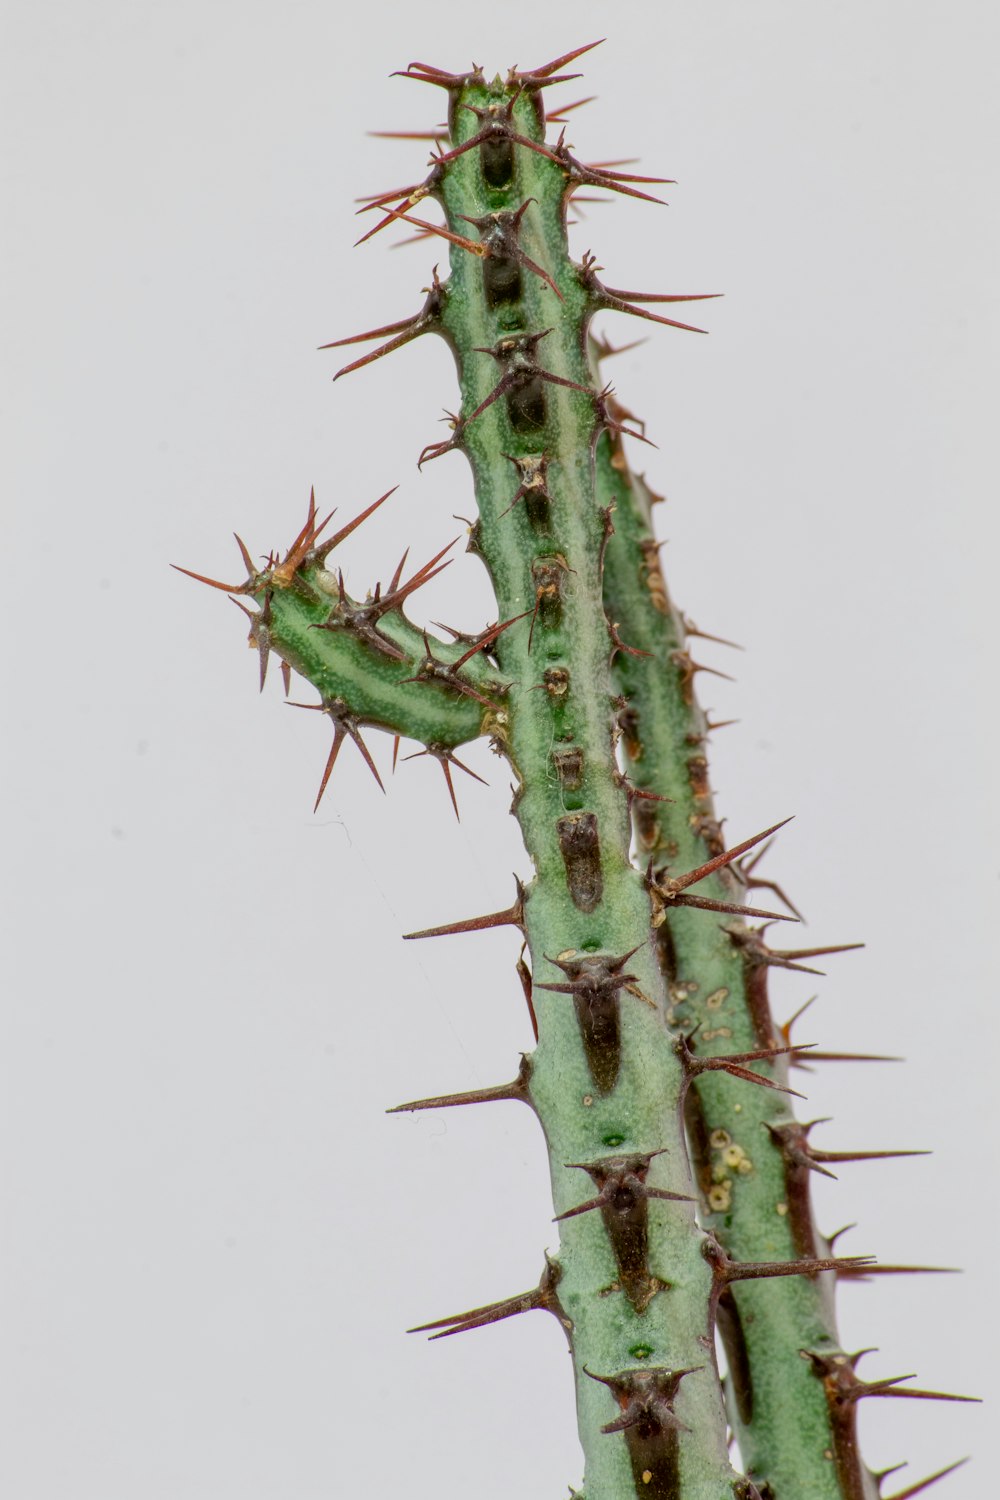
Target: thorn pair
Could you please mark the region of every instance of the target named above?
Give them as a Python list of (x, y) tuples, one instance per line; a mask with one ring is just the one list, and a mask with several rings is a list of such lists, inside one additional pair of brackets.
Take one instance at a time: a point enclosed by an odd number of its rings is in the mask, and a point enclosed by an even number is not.
[(464, 771), (470, 777), (485, 785), (484, 779), (455, 757), (450, 748), (442, 745), (428, 745), (423, 750), (404, 757), (404, 761), (427, 756), (434, 758), (441, 766), (456, 819), (460, 821), (460, 816), (450, 768), (453, 765)]
[(411, 318), (402, 320), (319, 346), (321, 351), (383, 338), (388, 339), (380, 347), (343, 367), (333, 377), (334, 381), (391, 353), (428, 331), (439, 331), (444, 288), (434, 267), (431, 287), (426, 289), (425, 302), (419, 312)]
[(710, 859), (695, 869), (677, 877), (667, 876), (665, 868), (655, 871), (651, 860), (646, 873), (646, 884), (654, 905), (653, 926), (663, 925), (668, 908), (680, 906), (786, 921), (796, 919), (778, 914), (767, 912), (738, 903), (717, 901), (713, 899), (687, 894), (687, 888), (737, 860), (739, 856), (762, 841), (790, 822), (791, 818), (786, 819)]
[(766, 1127), (774, 1143), (782, 1154), (788, 1167), (813, 1171), (835, 1180), (837, 1175), (827, 1169), (824, 1163), (832, 1163), (877, 1160), (931, 1154), (920, 1150), (832, 1151), (817, 1150), (808, 1144), (809, 1132), (817, 1125), (827, 1121), (818, 1119), (804, 1124), (794, 1120), (778, 1125), (766, 1123)]
[(408, 1332), (440, 1331), (432, 1333), (431, 1338), (438, 1339), (473, 1330), (521, 1313), (537, 1309), (553, 1312), (567, 1333), (571, 1332), (572, 1324), (560, 1305), (556, 1291), (561, 1275), (561, 1269), (558, 1262), (546, 1255), (546, 1264), (537, 1287), (519, 1295), (410, 1328)]
[(317, 811), (337, 760), (343, 742), (348, 737), (352, 739), (383, 793), (385, 788), (376, 766), (358, 728), (359, 721), (357, 715), (351, 712), (341, 699), (330, 699), (317, 704), (290, 703), (289, 706), (325, 713), (330, 717), (333, 724), (334, 738), (322, 776), (313, 811)]

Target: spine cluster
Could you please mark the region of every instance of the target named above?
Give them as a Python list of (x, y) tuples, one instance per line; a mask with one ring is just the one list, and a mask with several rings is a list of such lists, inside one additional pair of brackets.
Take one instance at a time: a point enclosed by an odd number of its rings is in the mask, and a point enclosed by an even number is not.
[[(408, 935), (417, 939), (509, 924), (523, 940), (517, 967), (537, 1041), (510, 1084), (398, 1105), (411, 1110), (515, 1098), (535, 1110), (547, 1145), (559, 1242), (533, 1290), (425, 1325), (441, 1338), (536, 1308), (552, 1313), (566, 1334), (573, 1360), (587, 1500), (905, 1500), (948, 1471), (887, 1497), (857, 1451), (856, 1410), (864, 1397), (938, 1398), (892, 1379), (863, 1380), (838, 1341), (832, 1300), (837, 1279), (905, 1269), (839, 1256), (813, 1223), (811, 1175), (864, 1154), (821, 1150), (791, 1110), (790, 1068), (807, 1054), (771, 1017), (766, 984), (772, 967), (815, 973), (810, 960), (841, 949), (776, 946), (770, 924), (798, 916), (779, 886), (756, 871), (776, 826), (727, 848), (712, 806), (705, 747), (710, 728), (694, 697), (696, 628), (673, 607), (661, 571), (648, 486), (630, 470), (622, 439), (643, 437), (599, 373), (613, 349), (590, 332), (595, 313), (610, 310), (685, 329), (692, 326), (650, 309), (699, 297), (629, 292), (605, 284), (591, 255), (574, 262), (567, 247), (566, 207), (581, 188), (648, 198), (653, 180), (583, 163), (546, 126), (545, 94), (579, 53), (494, 80), (412, 64), (405, 75), (445, 92), (449, 119), (425, 180), (370, 202), (378, 230), (402, 223), (449, 242), (450, 276), (434, 279), (416, 315), (337, 342), (378, 344), (338, 373), (352, 373), (428, 331), (447, 339), (457, 364), (461, 401), (447, 438), (423, 449), (421, 464), (459, 450), (472, 467), (478, 512), (468, 544), (490, 573), (498, 623), (477, 637), (444, 640), (410, 623), (403, 605), (447, 564), (447, 548), (410, 573), (405, 561), (363, 601), (350, 598), (329, 557), (382, 498), (329, 539), (314, 503), (289, 552), (258, 567), (240, 542), (247, 577), (237, 586), (201, 579), (247, 601), (262, 685), (270, 653), (314, 687), (334, 733), (319, 796), (348, 737), (382, 783), (362, 731), (372, 726), (416, 741), (441, 764), (453, 804), (456, 750), (484, 734), (508, 760), (516, 782), (514, 809), (533, 870), (508, 909)], [(722, 1387), (714, 1349), (720, 1334), (729, 1374)], [(729, 1429), (737, 1435), (742, 1473), (730, 1461)], [(782, 911), (749, 905), (766, 890)], [(443, 222), (424, 218), (423, 200), (443, 210)]]

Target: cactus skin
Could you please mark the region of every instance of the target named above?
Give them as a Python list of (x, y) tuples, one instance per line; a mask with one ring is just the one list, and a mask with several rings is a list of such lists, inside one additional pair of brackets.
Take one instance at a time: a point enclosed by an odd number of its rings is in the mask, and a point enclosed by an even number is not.
[[(434, 281), (416, 317), (337, 342), (386, 341), (339, 372), (345, 375), (430, 330), (444, 336), (456, 355), (462, 402), (449, 439), (425, 448), (420, 463), (461, 449), (472, 467), (479, 513), (468, 545), (486, 564), (497, 599), (498, 625), (472, 641), (434, 641), (403, 616), (403, 602), (440, 569), (446, 549), (403, 583), (401, 565), (385, 592), (354, 602), (326, 566), (327, 555), (374, 507), (324, 542), (314, 503), (290, 551), (257, 569), (240, 541), (248, 579), (227, 591), (254, 599), (249, 637), (260, 653), (261, 687), (271, 651), (314, 686), (335, 730), (320, 797), (344, 738), (352, 738), (382, 785), (359, 730), (370, 725), (416, 740), (441, 761), (451, 796), (454, 749), (486, 733), (518, 778), (514, 808), (535, 873), (508, 910), (408, 935), (422, 937), (508, 924), (523, 932), (531, 964), (518, 963), (538, 1042), (510, 1085), (397, 1105), (403, 1111), (516, 1097), (532, 1105), (547, 1141), (560, 1246), (533, 1291), (423, 1325), (440, 1338), (538, 1307), (556, 1315), (571, 1344), (588, 1500), (755, 1500), (880, 1500), (880, 1483), (858, 1456), (856, 1406), (862, 1396), (939, 1397), (889, 1380), (861, 1381), (837, 1340), (831, 1299), (835, 1277), (877, 1271), (863, 1258), (838, 1259), (811, 1222), (809, 1172), (851, 1156), (815, 1150), (787, 1105), (788, 1062), (797, 1051), (771, 1021), (764, 984), (768, 966), (794, 967), (812, 951), (771, 950), (741, 916), (777, 918), (745, 903), (755, 879), (747, 856), (765, 834), (725, 850), (708, 792), (704, 718), (695, 702), (686, 623), (669, 602), (652, 535), (650, 490), (628, 470), (620, 436), (639, 436), (595, 375), (602, 349), (588, 335), (592, 315), (608, 308), (687, 328), (636, 303), (698, 300), (609, 291), (589, 257), (576, 266), (566, 252), (565, 209), (573, 188), (588, 183), (646, 198), (645, 179), (581, 165), (560, 142), (546, 142), (542, 91), (579, 52), (504, 81), (411, 65), (407, 75), (448, 91), (450, 138), (424, 183), (378, 202), (379, 228), (402, 221), (450, 240), (451, 277)], [(411, 214), (426, 195), (445, 208), (446, 230)], [(713, 1356), (716, 1327), (726, 1343), (730, 1373), (724, 1398)], [(738, 1475), (727, 1456), (726, 1409), (747, 1470)], [(632, 828), (646, 873), (629, 857)], [(955, 1465), (895, 1497), (914, 1495)]]

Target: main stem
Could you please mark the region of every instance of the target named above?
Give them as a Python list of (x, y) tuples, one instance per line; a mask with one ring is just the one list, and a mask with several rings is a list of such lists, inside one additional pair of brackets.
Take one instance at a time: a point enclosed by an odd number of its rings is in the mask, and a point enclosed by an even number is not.
[[(528, 1087), (548, 1143), (554, 1202), (559, 1215), (586, 1203), (629, 1155), (641, 1158), (646, 1188), (693, 1195), (680, 1122), (684, 1075), (665, 1022), (666, 995), (651, 943), (649, 899), (629, 856), (629, 808), (615, 759), (610, 660), (614, 647), (601, 600), (607, 519), (595, 500), (593, 445), (603, 425), (586, 358), (587, 292), (566, 251), (563, 208), (566, 178), (557, 162), (515, 145), (506, 175), (475, 146), (447, 163), (441, 193), (451, 229), (466, 235), (469, 220), (516, 211), (531, 197), (520, 243), (557, 283), (564, 303), (540, 275), (513, 260), (504, 267), (455, 246), (441, 314), (458, 362), (463, 403), (456, 435), (473, 468), (479, 513), (474, 542), (491, 574), (501, 618), (537, 611), (496, 643), (502, 677), (509, 682), (507, 752), (519, 779), (516, 812), (535, 873), (523, 900), (523, 922), (531, 957), (538, 1036)], [(734, 1494), (712, 1330), (713, 1278), (691, 1203), (664, 1200), (633, 1188), (631, 1223), (623, 1237), (602, 1205), (561, 1222), (558, 1296), (572, 1347), (588, 1500), (624, 1500), (636, 1494), (713, 1500)], [(453, 146), (466, 141), (481, 128), (475, 112), (509, 102), (502, 88), (471, 85), (452, 100)], [(627, 1421), (636, 1390), (652, 1391), (661, 1404), (660, 1432), (648, 1437), (649, 1423)], [(537, 141), (543, 136), (532, 99), (525, 94), (512, 111), (515, 129)], [(545, 482), (512, 505), (520, 477), (542, 469)], [(513, 370), (516, 377), (484, 408), (501, 379)]]

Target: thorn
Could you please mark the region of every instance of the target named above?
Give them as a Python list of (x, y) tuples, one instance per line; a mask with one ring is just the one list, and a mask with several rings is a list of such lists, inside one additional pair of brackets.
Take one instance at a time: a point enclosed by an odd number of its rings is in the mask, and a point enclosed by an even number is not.
[(291, 684), (291, 675), (292, 669), (288, 662), (283, 660), (281, 663), (281, 671), (285, 698), (287, 698)]
[(450, 765), (455, 765), (469, 776), (485, 785), (485, 780), (456, 758), (447, 746), (429, 745), (423, 750), (404, 757), (405, 761), (424, 756), (430, 756), (436, 759), (441, 765), (456, 818), (460, 822), (460, 817), (450, 769)]
[(550, 83), (553, 81), (552, 76), (561, 68), (604, 43), (605, 37), (564, 54), (550, 62), (522, 73), (515, 68), (511, 69), (508, 75), (507, 86), (512, 87), (518, 84), (523, 88), (528, 88), (541, 86), (540, 81), (545, 80)]
[(822, 1164), (882, 1159), (932, 1154), (926, 1151), (905, 1150), (846, 1152), (819, 1151), (808, 1144), (809, 1133), (814, 1126), (826, 1121), (815, 1120), (805, 1124), (794, 1121), (776, 1125), (764, 1122), (768, 1133), (789, 1164), (805, 1168), (835, 1179), (835, 1175)]
[(611, 1156), (589, 1163), (564, 1163), (567, 1168), (581, 1169), (589, 1174), (598, 1190), (597, 1196), (556, 1216), (552, 1222), (559, 1222), (596, 1209), (607, 1209), (609, 1213), (625, 1218), (631, 1217), (638, 1201), (652, 1199), (665, 1201), (694, 1202), (690, 1196), (648, 1186), (646, 1180), (651, 1162), (657, 1156), (664, 1154), (665, 1147), (651, 1152)]
[(564, 116), (596, 100), (596, 96), (588, 96), (564, 105), (560, 105), (554, 113), (547, 113), (547, 122), (554, 124), (560, 124), (565, 123)]
[(824, 972), (797, 962), (802, 957), (817, 956), (854, 950), (865, 947), (863, 943), (828, 946), (823, 948), (792, 950), (775, 950), (768, 947), (762, 938), (763, 929), (723, 928), (731, 940), (743, 950), (748, 961), (754, 964), (784, 968), (792, 971), (820, 975)]
[(584, 1374), (608, 1387), (619, 1404), (622, 1414), (617, 1420), (602, 1427), (601, 1432), (607, 1434), (621, 1432), (638, 1426), (640, 1438), (648, 1440), (671, 1431), (691, 1431), (674, 1413), (673, 1407), (681, 1380), (688, 1374), (698, 1372), (705, 1367), (690, 1367), (678, 1370), (663, 1368), (639, 1368), (623, 1371), (611, 1376), (598, 1376), (583, 1366)]
[(539, 1041), (539, 1032), (536, 1014), (533, 1003), (532, 982), (532, 974), (524, 960), (524, 954), (527, 946), (524, 942), (516, 964), (516, 972), (521, 983), (527, 1007), (535, 1041)]
[(326, 559), (335, 548), (350, 535), (389, 498), (395, 493), (399, 486), (394, 486), (386, 492), (343, 527), (331, 538), (322, 543), (314, 552), (315, 560), (321, 563), (325, 563)]
[(731, 1259), (714, 1236), (708, 1235), (703, 1246), (705, 1256), (713, 1266), (718, 1284), (727, 1285), (737, 1281), (799, 1275), (813, 1276), (825, 1271), (837, 1270), (843, 1267), (858, 1267), (871, 1264), (873, 1257), (812, 1257), (789, 1261), (763, 1262), (736, 1262)]
[(387, 1110), (386, 1113), (409, 1112), (428, 1109), (458, 1106), (468, 1104), (516, 1099), (529, 1103), (528, 1087), (531, 1071), (531, 1061), (527, 1054), (523, 1054), (517, 1077), (510, 1083), (464, 1092), (426, 1098), (405, 1103)]
[(499, 210), (480, 217), (472, 217), (463, 214), (457, 216), (474, 226), (480, 232), (480, 243), (474, 247), (476, 253), (485, 258), (512, 261), (524, 266), (541, 279), (556, 295), (560, 303), (565, 299), (549, 273), (526, 255), (519, 242), (520, 228), (528, 206), (538, 201), (530, 197), (525, 199), (516, 211)]
[(784, 903), (800, 922), (805, 920), (801, 913), (776, 882), (755, 876), (753, 872), (760, 861), (769, 851), (774, 841), (767, 841), (749, 862), (742, 862), (737, 873), (743, 885), (748, 889), (769, 889)]
[(316, 704), (289, 703), (289, 706), (325, 713), (330, 717), (334, 727), (334, 738), (323, 773), (313, 809), (314, 814), (318, 808), (335, 765), (344, 739), (349, 736), (354, 742), (383, 793), (385, 789), (376, 766), (358, 729), (358, 717), (350, 712), (342, 700), (332, 699)]
[(683, 684), (685, 692), (689, 691), (694, 678), (699, 672), (715, 676), (730, 682), (736, 681), (731, 675), (723, 672), (718, 669), (694, 662), (688, 652), (681, 650), (677, 650), (670, 653), (670, 661), (680, 669)]
[(687, 1036), (681, 1035), (674, 1044), (675, 1048), (683, 1063), (687, 1074), (692, 1078), (706, 1071), (725, 1071), (733, 1077), (801, 1098), (805, 1096), (762, 1075), (743, 1065), (753, 1061), (769, 1060), (795, 1052), (793, 1047), (765, 1048), (745, 1052), (714, 1056), (697, 1056), (691, 1047), (696, 1033)]
[(681, 620), (685, 633), (690, 636), (707, 640), (742, 652), (746, 649), (740, 644), (728, 639), (702, 631), (686, 616), (682, 614)]
[(961, 1268), (923, 1265), (912, 1265), (880, 1263), (857, 1271), (843, 1270), (839, 1274), (846, 1279), (857, 1280), (864, 1280), (871, 1276), (883, 1275), (916, 1274), (961, 1274)]
[(655, 444), (642, 433), (632, 428), (626, 427), (613, 416), (613, 404), (610, 399), (613, 394), (613, 386), (607, 385), (596, 395), (595, 402), (598, 417), (603, 428), (608, 431), (631, 437), (656, 448)]
[(447, 411), (443, 420), (449, 423), (452, 429), (453, 435), (450, 439), (439, 443), (426, 445), (419, 457), (417, 463), (418, 470), (422, 468), (423, 463), (440, 457), (459, 446), (465, 422), (461, 417)]
[(464, 421), (468, 426), (501, 397), (516, 392), (536, 380), (575, 390), (593, 396), (591, 388), (543, 369), (536, 362), (537, 344), (553, 330), (549, 328), (534, 334), (512, 334), (503, 338), (492, 348), (474, 347), (473, 351), (490, 355), (503, 366), (504, 372), (494, 389)]
[[(664, 906), (681, 904), (694, 905), (713, 910), (728, 910), (739, 909), (749, 912), (750, 908), (736, 908), (727, 903), (712, 902), (707, 904), (702, 898), (684, 898), (682, 894), (690, 887), (737, 860), (742, 854), (771, 835), (791, 821), (790, 817), (710, 859), (695, 869), (677, 877), (666, 876), (665, 869), (655, 872), (650, 867), (646, 879), (647, 888)], [(771, 914), (772, 919), (795, 920), (787, 918)]]
[(439, 325), (443, 300), (443, 287), (438, 278), (435, 266), (431, 285), (422, 308), (415, 316), (320, 346), (321, 350), (335, 348), (379, 338), (387, 338), (387, 342), (368, 354), (340, 369), (333, 377), (334, 381), (392, 352)]
[(508, 925), (514, 926), (523, 931), (523, 906), (524, 888), (516, 876), (517, 895), (515, 902), (505, 910), (440, 926), (404, 934), (404, 940), (409, 940), (470, 932)]
[(620, 651), (639, 658), (651, 658), (653, 653), (646, 650), (634, 647), (627, 644), (622, 640), (619, 634), (619, 622), (609, 622), (609, 633), (613, 642), (612, 661), (616, 652)]
[(369, 138), (427, 141), (433, 143), (448, 140), (448, 128), (445, 124), (434, 130), (424, 131), (384, 131), (370, 130), (365, 133)]
[(253, 591), (247, 583), (231, 585), (200, 574), (176, 564), (170, 563), (171, 568), (193, 579), (218, 590), (232, 594), (248, 594)]
[(556, 1289), (561, 1276), (559, 1263), (546, 1256), (546, 1266), (537, 1288), (520, 1295), (411, 1328), (408, 1332), (424, 1332), (434, 1329), (441, 1329), (431, 1337), (440, 1338), (472, 1330), (530, 1310), (541, 1309), (554, 1313), (568, 1333), (572, 1326), (559, 1304)]
[(940, 1479), (950, 1474), (969, 1461), (967, 1456), (937, 1471), (904, 1490), (896, 1492), (894, 1495), (885, 1497), (885, 1500), (911, 1500), (915, 1496), (921, 1493)]
[(524, 611), (516, 616), (487, 628), (484, 632), (471, 643), (470, 647), (452, 666), (452, 671), (457, 671), (473, 656), (495, 642), (498, 637), (515, 623), (527, 617), (532, 611)]

